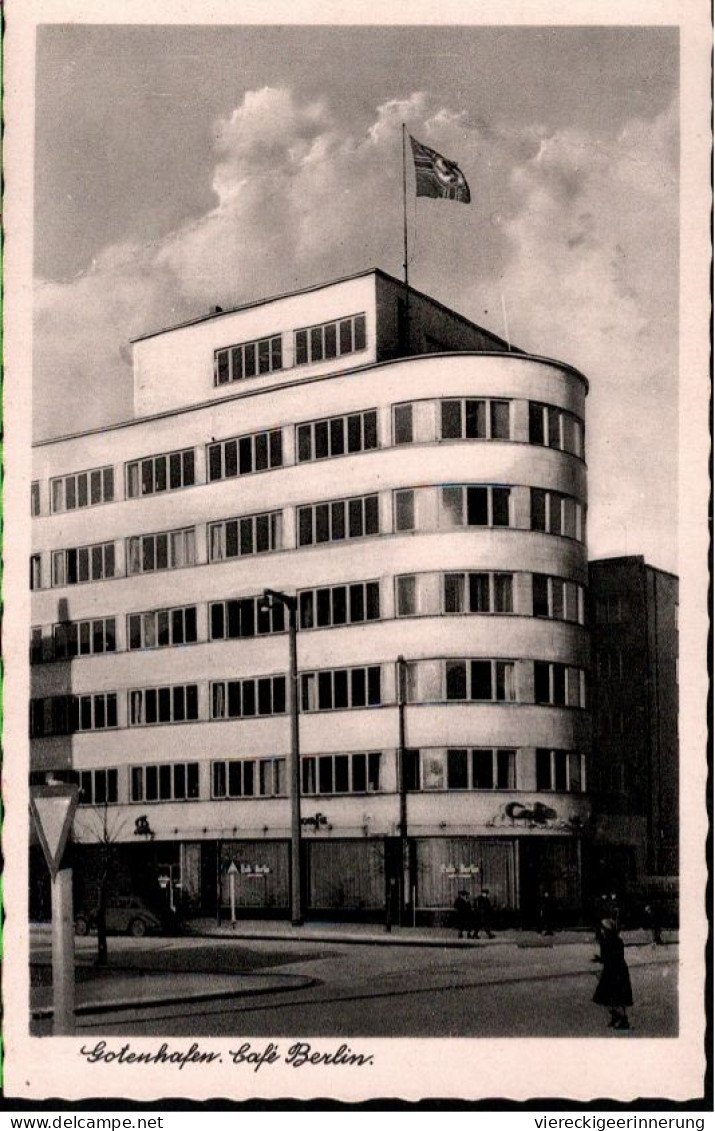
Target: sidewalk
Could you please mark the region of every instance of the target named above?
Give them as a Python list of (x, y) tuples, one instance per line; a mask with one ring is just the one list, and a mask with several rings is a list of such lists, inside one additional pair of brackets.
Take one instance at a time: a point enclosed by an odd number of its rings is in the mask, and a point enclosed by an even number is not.
[[(456, 929), (448, 927), (394, 927), (388, 932), (384, 925), (376, 923), (308, 922), (298, 928), (286, 920), (237, 920), (235, 924), (223, 921), (219, 927), (215, 919), (203, 918), (186, 921), (184, 925), (185, 934), (199, 937), (260, 941), (303, 941), (383, 946), (434, 947), (445, 949), (462, 949), (483, 946), (508, 945), (520, 947), (548, 947), (579, 944), (595, 947), (593, 931), (589, 929), (572, 929), (555, 932), (552, 936), (541, 936), (535, 931), (512, 929), (495, 932), (495, 937), (489, 940), (483, 933), (478, 940), (458, 939)], [(650, 933), (641, 929), (622, 931), (625, 947), (650, 944)], [(678, 931), (663, 931), (665, 944), (675, 944), (678, 940)]]

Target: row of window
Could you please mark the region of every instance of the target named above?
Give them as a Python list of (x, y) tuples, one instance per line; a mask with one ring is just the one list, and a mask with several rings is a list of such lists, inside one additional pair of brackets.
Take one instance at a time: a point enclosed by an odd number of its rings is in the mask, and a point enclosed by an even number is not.
[[(404, 750), (404, 785), (407, 792), (462, 791), (513, 791), (517, 789), (517, 750), (508, 748), (448, 748), (408, 749)], [(382, 751), (301, 756), (301, 795), (363, 794), (382, 791)], [(287, 795), (286, 759), (282, 757), (213, 760), (211, 764), (211, 798), (216, 799), (283, 797)], [(199, 799), (199, 762), (134, 766), (130, 767), (130, 801), (134, 803)], [(585, 789), (584, 756), (574, 751), (539, 748), (535, 752), (536, 792), (581, 792)], [(118, 769), (96, 769), (79, 772), (80, 805), (118, 804)], [(617, 781), (609, 782), (610, 788), (622, 788), (622, 768)]]
[[(393, 406), (393, 441), (396, 446), (439, 439), (511, 439), (511, 406), (508, 400), (459, 398), (439, 401), (439, 424), (435, 435), (434, 424), (424, 416), (432, 402), (407, 403)], [(295, 425), (297, 464), (378, 449), (378, 416), (376, 408), (353, 412)], [(207, 482), (283, 467), (283, 429), (275, 428), (207, 444)], [(138, 459), (125, 463), (126, 497), (130, 499), (189, 487), (196, 484), (195, 451), (192, 447)], [(50, 512), (59, 513), (115, 501), (114, 469), (112, 465), (50, 479)], [(552, 406), (529, 403), (529, 442), (552, 447), (583, 457), (583, 423), (574, 416)], [(31, 513), (40, 515), (40, 482), (34, 480), (31, 486)]]
[[(479, 614), (509, 614), (518, 611), (515, 600), (515, 574), (479, 571), (464, 571), (439, 574), (398, 575), (395, 579), (395, 616)], [(381, 619), (380, 582), (370, 581), (334, 585), (298, 591), (298, 626), (302, 630), (360, 624)], [(30, 658), (32, 663), (116, 652), (117, 648), (116, 617), (104, 617), (54, 624), (51, 639), (45, 639), (40, 626), (31, 628)], [(243, 639), (286, 631), (284, 607), (279, 601), (266, 608), (260, 596), (209, 602), (208, 640)], [(127, 614), (127, 650), (139, 650), (184, 645), (199, 642), (197, 604)], [(576, 583), (540, 574), (532, 574), (533, 616), (584, 623), (584, 588)], [(612, 671), (611, 656), (607, 667), (601, 664), (604, 677)]]
[[(364, 313), (294, 331), (294, 364), (300, 365), (348, 355), (366, 349), (366, 321)], [(252, 377), (278, 371), (283, 368), (283, 348), (282, 335), (275, 335), (217, 350), (214, 356), (214, 379), (216, 385), (222, 385)]]
[[(435, 660), (406, 661), (404, 691), (408, 703), (453, 702), (524, 702), (517, 695), (516, 662), (505, 660)], [(384, 703), (383, 666), (376, 664), (300, 673), (300, 702), (302, 712), (318, 712), (380, 706)], [(31, 699), (30, 708), (30, 733), (32, 737), (118, 727), (117, 692)], [(210, 718), (214, 720), (283, 715), (286, 710), (286, 680), (283, 674), (215, 681), (210, 683)], [(199, 687), (194, 683), (135, 689), (128, 691), (128, 723), (130, 727), (197, 721), (199, 717)], [(585, 708), (586, 698), (585, 671), (580, 668), (560, 663), (522, 661), (533, 664), (534, 704)]]

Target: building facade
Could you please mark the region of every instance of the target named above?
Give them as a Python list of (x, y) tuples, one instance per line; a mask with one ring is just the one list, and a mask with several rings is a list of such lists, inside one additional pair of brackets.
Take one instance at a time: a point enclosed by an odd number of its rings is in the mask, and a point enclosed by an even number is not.
[(628, 898), (628, 888), (644, 896), (660, 891), (671, 902), (678, 872), (678, 806), (679, 786), (678, 701), (678, 577), (648, 565), (640, 555), (592, 561), (589, 570), (593, 666), (592, 681), (593, 741), (591, 783), (594, 829), (595, 885), (619, 890)]
[(39, 443), (34, 448), (30, 734), (32, 774), (76, 775), (81, 787), (74, 850), (86, 878), (105, 845), (111, 842), (118, 887), (158, 888), (187, 914), (212, 914), (229, 903), (229, 865), (241, 914), (287, 915), (290, 898), (288, 622), (280, 605), (266, 613), (260, 599), (266, 586), (296, 596), (304, 900), (310, 915), (385, 917), (419, 923), (445, 914), (459, 890), (486, 887), (504, 917), (531, 918), (544, 887), (568, 916), (581, 907), (581, 839), (589, 819), (586, 592), (585, 377), (567, 365), (526, 354), (378, 270), (323, 286), (212, 315), (134, 341), (135, 418), (123, 424)]

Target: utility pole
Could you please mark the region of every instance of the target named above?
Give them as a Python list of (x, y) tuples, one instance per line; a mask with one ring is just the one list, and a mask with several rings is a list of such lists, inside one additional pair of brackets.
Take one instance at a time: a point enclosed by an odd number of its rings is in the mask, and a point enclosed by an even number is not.
[(298, 675), (297, 666), (297, 621), (298, 601), (296, 596), (266, 588), (261, 603), (261, 610), (270, 611), (276, 600), (288, 610), (289, 638), (289, 659), (288, 690), (291, 738), (291, 748), (289, 772), (291, 812), (291, 921), (293, 926), (303, 926), (301, 816), (301, 782), (300, 771)]

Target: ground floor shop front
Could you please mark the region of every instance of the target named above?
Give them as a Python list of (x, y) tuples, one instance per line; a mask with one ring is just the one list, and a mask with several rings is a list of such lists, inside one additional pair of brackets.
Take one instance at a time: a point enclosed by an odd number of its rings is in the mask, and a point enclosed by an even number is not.
[[(407, 837), (321, 838), (318, 834), (301, 842), (302, 899), (306, 916), (317, 919), (368, 920), (420, 925), (447, 922), (458, 892), (465, 891), (473, 897), (488, 889), (497, 923), (536, 926), (544, 892), (548, 892), (555, 919), (573, 923), (581, 921), (584, 911), (581, 840), (577, 836)], [(109, 896), (133, 894), (179, 918), (206, 916), (248, 918), (288, 916), (290, 905), (290, 841), (231, 839), (120, 844), (107, 846), (73, 845), (76, 908), (90, 907), (96, 900), (101, 875), (106, 875)], [(43, 902), (36, 884), (34, 903)]]

